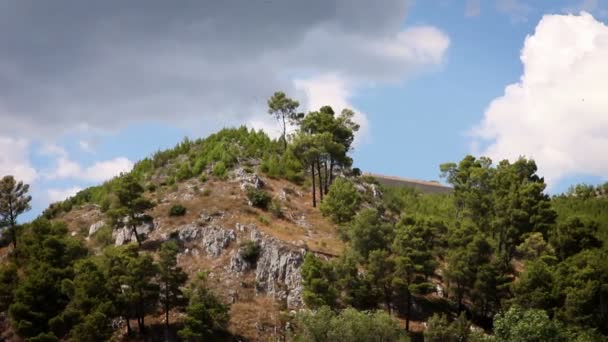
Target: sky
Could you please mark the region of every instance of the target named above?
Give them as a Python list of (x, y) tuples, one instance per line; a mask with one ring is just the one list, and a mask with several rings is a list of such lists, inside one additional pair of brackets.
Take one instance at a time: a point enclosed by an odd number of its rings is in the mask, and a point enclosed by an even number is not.
[(352, 108), (361, 127), (353, 153), (356, 166), (369, 172), (428, 180), (439, 180), (439, 164), (462, 159), (466, 154), (513, 160), (521, 156), (535, 159), (551, 193), (559, 193), (578, 181), (594, 184), (608, 180), (608, 31), (608, 0), (376, 0), (273, 0), (177, 1), (146, 0), (89, 2), (62, 0), (49, 2), (0, 0), (0, 175), (10, 174), (31, 185), (32, 209), (25, 219), (34, 217), (50, 204), (130, 169), (135, 162), (160, 149), (172, 147), (185, 137), (203, 137), (223, 127), (246, 125), (278, 136), (278, 125), (266, 112), (266, 99), (279, 89), (301, 102), (303, 110), (314, 110), (327, 103), (337, 109)]

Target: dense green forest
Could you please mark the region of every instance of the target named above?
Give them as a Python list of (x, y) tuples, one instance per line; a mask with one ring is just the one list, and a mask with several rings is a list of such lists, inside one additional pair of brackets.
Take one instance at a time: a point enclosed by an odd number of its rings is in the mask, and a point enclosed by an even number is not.
[[(236, 166), (274, 178), (289, 181), (311, 191), (311, 204), (335, 224), (335, 232), (348, 246), (341, 256), (328, 259), (308, 252), (301, 269), (304, 287), (303, 299), (308, 309), (288, 316), (287, 339), (298, 341), (405, 341), (418, 338), (431, 341), (607, 341), (608, 330), (608, 183), (602, 186), (578, 185), (558, 196), (548, 197), (545, 183), (533, 160), (501, 161), (495, 164), (489, 158), (468, 156), (456, 163), (441, 164), (439, 171), (454, 190), (449, 194), (425, 194), (409, 188), (383, 188), (354, 167), (350, 153), (358, 127), (353, 121), (353, 112), (347, 109), (338, 114), (328, 105), (305, 115), (298, 111), (299, 103), (278, 91), (268, 101), (269, 112), (280, 123), (283, 134), (275, 141), (262, 132), (245, 128), (225, 129), (206, 138), (193, 141), (186, 139), (172, 149), (158, 152), (136, 164), (132, 171), (50, 206), (38, 219), (20, 226), (16, 218), (29, 209), (29, 187), (7, 175), (0, 183), (0, 223), (3, 227), (2, 244), (9, 252), (0, 266), (0, 306), (4, 326), (29, 341), (100, 341), (112, 338), (117, 324), (126, 322), (129, 336), (150, 336), (145, 318), (151, 313), (165, 313), (164, 333), (190, 341), (228, 339), (229, 306), (207, 286), (205, 271), (191, 278), (178, 266), (179, 240), (170, 238), (153, 251), (143, 249), (135, 227), (146, 218), (147, 211), (157, 205), (144, 196), (193, 178), (225, 180)], [(134, 233), (138, 243), (96, 250), (88, 249), (80, 238), (69, 235), (65, 224), (55, 218), (86, 203), (98, 205), (112, 227), (127, 225)], [(269, 208), (272, 199), (259, 190), (247, 193), (252, 204)], [(377, 185), (382, 195), (374, 195), (358, 190), (361, 183)], [(423, 336), (410, 330), (413, 319), (422, 320), (426, 321)], [(173, 309), (185, 313), (185, 319), (174, 323), (168, 315)], [(172, 207), (170, 215), (183, 215), (185, 208)], [(297, 127), (293, 134), (288, 133), (289, 124)]]

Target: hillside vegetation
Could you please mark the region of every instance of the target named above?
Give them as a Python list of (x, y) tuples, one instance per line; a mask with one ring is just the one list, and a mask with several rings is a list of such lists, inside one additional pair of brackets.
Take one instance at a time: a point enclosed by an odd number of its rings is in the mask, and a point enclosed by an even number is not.
[(350, 152), (358, 127), (352, 120), (354, 113), (346, 108), (338, 114), (328, 105), (307, 114), (298, 112), (298, 102), (277, 91), (268, 101), (269, 113), (277, 119), (283, 133), (277, 140), (246, 127), (222, 130), (203, 139), (185, 139), (174, 148), (158, 152), (136, 164), (133, 170), (49, 207), (37, 220), (18, 226), (16, 218), (29, 209), (28, 187), (7, 175), (0, 183), (0, 224), (4, 227), (0, 271), (0, 327), (3, 339), (13, 341), (202, 340), (377, 341), (606, 341), (608, 333), (608, 186), (577, 185), (563, 195), (549, 197), (534, 160), (501, 161), (497, 164), (484, 157), (465, 156), (460, 162), (440, 165), (441, 174), (454, 190), (448, 193), (425, 193), (409, 188), (384, 187), (354, 167)]

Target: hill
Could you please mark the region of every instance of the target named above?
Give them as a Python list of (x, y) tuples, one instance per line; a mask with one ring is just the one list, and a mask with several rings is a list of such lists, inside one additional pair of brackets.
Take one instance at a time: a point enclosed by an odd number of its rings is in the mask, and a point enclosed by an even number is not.
[[(347, 109), (338, 115), (328, 106), (305, 116), (290, 112), (299, 129), (294, 135), (272, 140), (264, 132), (239, 128), (222, 130), (203, 139), (186, 140), (137, 163), (133, 170), (51, 206), (35, 221), (19, 227), (2, 216), (7, 228), (0, 251), (0, 324), (3, 339), (11, 341), (104, 340), (187, 340), (402, 341), (406, 340), (457, 341), (603, 341), (608, 333), (606, 300), (608, 287), (607, 248), (606, 187), (576, 187), (572, 192), (550, 198), (533, 160), (502, 161), (495, 165), (486, 157), (465, 156), (460, 162), (443, 164), (439, 168), (449, 185), (360, 173), (349, 154), (357, 127), (351, 120), (353, 113)], [(6, 176), (0, 184), (0, 213), (14, 213), (9, 203), (28, 203), (27, 187)], [(277, 92), (275, 113), (288, 113), (293, 103)]]

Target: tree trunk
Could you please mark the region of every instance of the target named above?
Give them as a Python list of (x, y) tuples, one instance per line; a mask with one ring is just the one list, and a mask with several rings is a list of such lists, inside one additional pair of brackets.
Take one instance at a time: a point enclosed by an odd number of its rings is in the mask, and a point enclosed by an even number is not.
[(132, 234), (136, 235), (135, 236), (139, 247), (141, 247), (142, 244), (141, 239), (137, 232), (136, 227), (133, 223), (132, 226)]
[(387, 308), (389, 316), (392, 315), (391, 302), (390, 288), (384, 287), (385, 299), (385, 301)]
[(14, 248), (16, 251), (17, 245), (16, 228), (13, 224), (9, 229), (10, 229), (12, 242), (13, 246), (13, 250)]
[(406, 324), (405, 328), (408, 333), (409, 331), (410, 325), (411, 305), (411, 294), (409, 290), (409, 288), (406, 295), (407, 299), (406, 300)]
[(316, 190), (315, 179), (315, 175), (314, 162), (312, 162), (311, 165), (311, 170), (312, 188), (312, 195), (313, 207), (316, 207)]
[(334, 162), (333, 158), (330, 159), (329, 176), (329, 185), (330, 187), (333, 182), (334, 178), (333, 171), (334, 166)]
[(13, 212), (12, 200), (9, 194), (9, 220), (11, 236), (13, 247), (15, 250), (17, 247), (16, 226), (16, 218)]
[(282, 116), (283, 126), (283, 136), (284, 148), (284, 152), (285, 152), (287, 148), (286, 131), (286, 126), (285, 115)]
[(323, 201), (323, 194), (324, 196), (323, 189), (323, 181), (321, 171), (320, 159), (318, 159), (317, 162), (317, 167), (319, 183), (319, 191), (320, 201)]
[(127, 335), (132, 335), (132, 331), (130, 323), (130, 319), (128, 315), (126, 316), (125, 317), (127, 328)]

